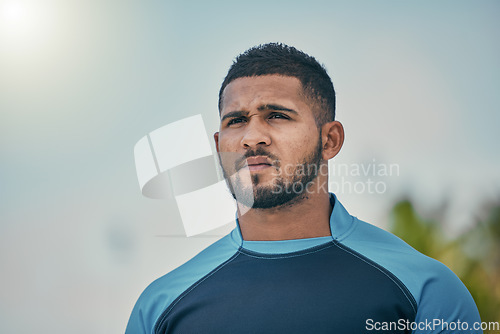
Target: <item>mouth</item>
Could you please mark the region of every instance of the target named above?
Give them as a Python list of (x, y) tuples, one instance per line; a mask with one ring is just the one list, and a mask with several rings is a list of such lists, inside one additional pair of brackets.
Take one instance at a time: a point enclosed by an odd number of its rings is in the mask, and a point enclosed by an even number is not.
[(272, 162), (268, 157), (262, 156), (254, 156), (246, 159), (246, 165), (247, 165), (250, 172), (256, 172), (265, 170), (273, 166)]

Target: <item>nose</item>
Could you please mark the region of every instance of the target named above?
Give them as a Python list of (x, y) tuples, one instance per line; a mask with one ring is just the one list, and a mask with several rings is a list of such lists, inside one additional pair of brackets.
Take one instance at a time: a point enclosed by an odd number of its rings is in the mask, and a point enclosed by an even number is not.
[(265, 146), (269, 146), (271, 143), (271, 139), (267, 130), (266, 124), (263, 124), (261, 120), (256, 117), (252, 117), (248, 122), (244, 130), (245, 131), (241, 141), (241, 145), (245, 148), (249, 148), (256, 147), (260, 145)]

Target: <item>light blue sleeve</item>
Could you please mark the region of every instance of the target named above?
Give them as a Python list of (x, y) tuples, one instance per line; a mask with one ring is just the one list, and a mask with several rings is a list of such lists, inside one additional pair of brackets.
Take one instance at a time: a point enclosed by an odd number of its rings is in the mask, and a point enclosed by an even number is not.
[(473, 299), (468, 290), (456, 275), (443, 264), (436, 260), (422, 254), (394, 235), (377, 227), (354, 218), (355, 226), (350, 233), (339, 240), (344, 244), (380, 265), (395, 275), (408, 289), (413, 296), (417, 304), (417, 312), (415, 321), (411, 328), (414, 334), (430, 334), (438, 333), (443, 334), (482, 333), (481, 329), (477, 330), (473, 327), (480, 325), (480, 315)]
[(152, 333), (152, 329), (154, 325), (151, 321), (154, 317), (152, 310), (156, 309), (153, 303), (149, 303), (149, 308), (148, 305), (143, 305), (142, 301), (148, 299), (145, 295), (146, 291), (145, 290), (136, 303), (132, 311), (131, 315), (129, 319), (125, 333), (128, 334), (146, 334)]
[[(427, 266), (433, 274), (429, 272), (422, 275), (426, 278), (422, 286), (422, 290), (418, 302), (418, 310), (415, 323), (421, 327), (413, 332), (416, 334), (428, 334), (432, 333), (455, 334), (470, 333), (478, 334), (483, 333), (480, 327), (481, 320), (478, 310), (474, 301), (468, 290), (456, 275), (444, 265), (434, 260)], [(416, 271), (415, 275), (420, 274)]]
[(162, 313), (186, 290), (192, 285), (223, 263), (232, 257), (237, 252), (239, 245), (231, 237), (231, 235), (228, 235), (208, 247), (186, 263), (151, 283), (140, 296), (133, 309), (126, 330), (125, 334), (153, 334), (155, 325)]

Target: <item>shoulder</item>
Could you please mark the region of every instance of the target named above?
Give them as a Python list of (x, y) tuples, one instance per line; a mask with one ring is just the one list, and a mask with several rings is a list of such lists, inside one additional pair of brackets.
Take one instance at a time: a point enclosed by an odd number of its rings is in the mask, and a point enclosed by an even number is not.
[(158, 318), (170, 305), (195, 283), (227, 261), (237, 252), (238, 248), (232, 241), (229, 234), (208, 247), (184, 264), (165, 275), (155, 280), (143, 291), (135, 305), (128, 323), (126, 333), (151, 333)]
[(338, 241), (359, 253), (390, 272), (408, 289), (416, 301), (418, 310), (416, 321), (427, 319), (444, 319), (450, 321), (457, 319), (468, 321), (480, 321), (477, 308), (468, 290), (460, 280), (450, 269), (440, 262), (421, 253), (396, 236), (380, 228), (354, 218), (355, 225), (350, 234)]

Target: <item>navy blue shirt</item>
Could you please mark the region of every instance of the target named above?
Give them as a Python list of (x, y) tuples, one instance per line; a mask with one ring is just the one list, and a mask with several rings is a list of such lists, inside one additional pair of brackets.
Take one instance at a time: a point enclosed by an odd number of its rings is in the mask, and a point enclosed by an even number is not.
[[(480, 319), (475, 303), (464, 285), (446, 266), (416, 251), (396, 236), (351, 216), (332, 194), (333, 211), (330, 219), (331, 237), (278, 241), (244, 241), (238, 227), (180, 267), (153, 282), (142, 294), (134, 307), (126, 330), (126, 334), (145, 333), (288, 333), (482, 333), (472, 328)], [(455, 328), (459, 320), (460, 330)], [(444, 322), (453, 323), (445, 327)]]

